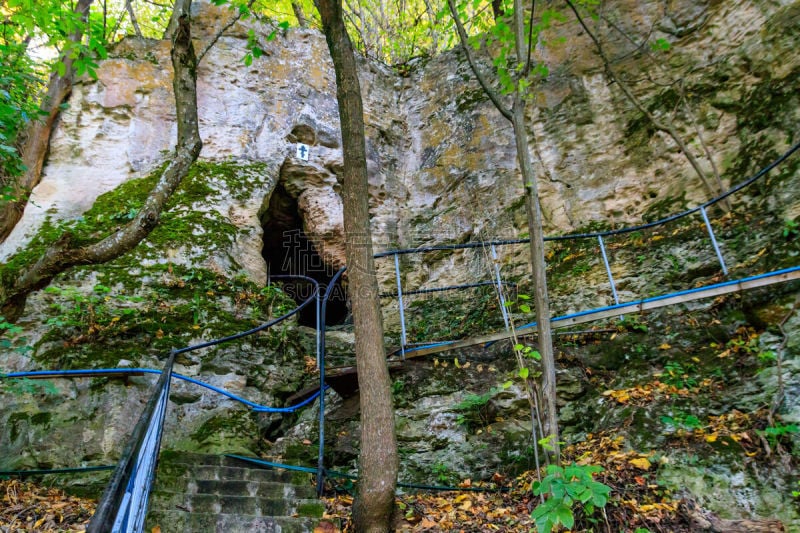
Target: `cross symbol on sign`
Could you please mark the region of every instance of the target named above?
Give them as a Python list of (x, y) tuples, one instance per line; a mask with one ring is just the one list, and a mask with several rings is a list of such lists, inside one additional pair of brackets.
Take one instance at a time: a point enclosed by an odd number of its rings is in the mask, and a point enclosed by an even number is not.
[(308, 161), (309, 159), (310, 150), (308, 146), (304, 144), (298, 144), (297, 149), (297, 157), (304, 161)]

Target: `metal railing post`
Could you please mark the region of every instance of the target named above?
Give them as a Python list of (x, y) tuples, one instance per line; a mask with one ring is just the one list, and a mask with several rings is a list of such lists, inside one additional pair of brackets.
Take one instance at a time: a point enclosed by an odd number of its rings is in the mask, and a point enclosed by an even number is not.
[(491, 244), (491, 256), (493, 263), (496, 282), (496, 286), (501, 306), (501, 311), (506, 330), (510, 330), (510, 323), (504, 295), (498, 258), (495, 245)]
[(317, 473), (317, 496), (321, 498), (324, 488), (325, 471), (324, 464), (324, 451), (325, 429), (324, 425), (325, 405), (325, 378), (326, 328), (326, 311), (329, 298), (338, 280), (344, 272), (347, 267), (342, 267), (330, 280), (323, 297), (318, 291), (317, 295), (319, 302), (318, 301), (320, 331), (318, 331), (320, 340), (318, 354), (320, 363), (319, 368), (320, 379), (319, 382), (320, 387), (319, 404), (319, 439)]
[[(325, 366), (324, 357), (325, 347), (323, 330), (318, 329), (317, 334), (319, 342), (317, 356), (318, 361), (320, 394), (319, 397), (319, 439), (317, 473), (317, 496), (321, 498), (324, 488), (324, 447), (325, 429), (324, 425), (325, 403)], [(324, 299), (318, 292), (317, 297), (318, 323), (324, 330), (325, 318), (325, 311), (330, 288), (334, 283), (332, 280), (325, 292)]]
[(405, 360), (405, 347), (407, 343), (406, 326), (405, 322), (403, 297), (402, 288), (402, 282), (400, 277), (399, 254), (394, 254), (394, 258), (396, 279), (399, 308), (401, 328), (401, 355), (403, 360)]
[(722, 269), (724, 275), (727, 276), (728, 272), (725, 262), (718, 244), (716, 240), (714, 232), (708, 217), (704, 206), (700, 206), (700, 211), (702, 216), (711, 240), (714, 249)]
[(607, 255), (602, 236), (598, 235), (598, 241), (600, 248), (602, 256), (609, 280), (615, 304), (618, 305), (619, 301), (618, 295), (610, 266)]
[(117, 467), (97, 507), (96, 511), (87, 527), (88, 533), (125, 532), (142, 532), (144, 524), (150, 492), (155, 475), (169, 395), (174, 361), (179, 350), (172, 350), (154, 390), (130, 437)]
[(319, 370), (321, 366), (320, 348), (321, 344), (321, 301), (322, 297), (318, 287), (317, 291), (317, 295), (315, 304), (316, 306), (316, 361), (317, 369)]

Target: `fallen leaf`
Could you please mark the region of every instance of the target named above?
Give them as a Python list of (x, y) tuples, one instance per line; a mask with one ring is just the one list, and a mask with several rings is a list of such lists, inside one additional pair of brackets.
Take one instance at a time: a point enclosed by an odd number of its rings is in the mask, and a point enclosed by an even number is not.
[(649, 470), (651, 466), (650, 462), (647, 458), (641, 457), (639, 458), (635, 458), (628, 461), (633, 466), (642, 470)]
[(336, 527), (333, 523), (326, 521), (322, 521), (313, 529), (314, 533), (335, 533), (338, 531)]
[(431, 521), (427, 518), (423, 518), (421, 522), (419, 523), (419, 527), (426, 529), (428, 529), (433, 528), (437, 526), (436, 522)]

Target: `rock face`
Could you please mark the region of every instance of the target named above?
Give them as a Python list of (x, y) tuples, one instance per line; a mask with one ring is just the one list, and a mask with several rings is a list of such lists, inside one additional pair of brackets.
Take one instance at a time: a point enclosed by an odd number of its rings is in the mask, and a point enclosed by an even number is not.
[[(153, 234), (133, 252), (107, 265), (62, 274), (48, 290), (34, 295), (0, 359), (4, 370), (161, 365), (169, 349), (241, 331), (289, 310), (294, 304), (267, 283), (268, 273), (283, 272), (295, 232), (304, 231), (314, 249), (296, 273), (334, 271), (345, 264), (339, 177), (343, 166), (333, 72), (324, 39), (317, 31), (292, 29), (268, 41), (272, 29), (250, 21), (234, 24), (205, 55), (198, 70), (198, 102), (204, 150)], [(800, 4), (796, 2), (719, 3), (685, 0), (664, 3), (617, 1), (605, 5), (596, 29), (618, 74), (653, 115), (673, 122), (709, 179), (705, 186), (671, 138), (648, 122), (607, 76), (589, 40), (570, 18), (550, 29), (536, 59), (548, 65), (550, 73), (530, 90), (529, 130), (548, 235), (633, 224), (694, 206), (718, 192), (715, 168), (724, 188), (743, 180), (800, 139)], [(416, 60), (403, 73), (366, 60), (359, 63), (366, 121), (373, 239), (377, 251), (446, 243), (522, 237), (527, 233), (511, 128), (483, 94), (458, 51)], [(52, 138), (49, 162), (20, 223), (0, 250), (6, 271), (31, 261), (67, 229), (92, 239), (131, 219), (168, 156), (175, 137), (169, 42), (125, 39), (99, 67), (97, 79), (80, 80)], [(436, 474), (446, 482), (473, 475), (489, 477), (498, 464), (528, 465), (531, 427), (519, 386), (497, 389), (515, 369), (506, 346), (455, 354), (456, 360), (420, 363), (395, 379), (398, 431), (409, 481)], [(14, 385), (1, 391), (0, 468), (97, 464), (114, 459), (149, 392), (150, 378), (138, 377), (125, 382), (102, 380)], [(575, 347), (560, 372), (561, 415), (568, 439), (615, 426), (630, 428), (630, 441), (644, 451), (668, 439), (657, 422), (662, 412), (612, 405), (600, 388), (619, 388), (664, 371), (664, 356), (679, 358), (683, 368), (696, 364), (691, 341), (675, 337), (646, 339), (630, 320), (626, 334), (599, 347)], [(316, 426), (312, 410), (297, 417), (247, 413), (234, 402), (180, 381), (173, 391), (165, 447), (209, 453), (270, 451), (288, 458), (312, 460)], [(239, 343), (186, 354), (176, 370), (262, 404), (282, 405), (292, 393), (313, 383), (314, 333), (292, 321)], [(734, 196), (734, 215), (711, 214), (734, 276), (796, 265), (800, 169), (797, 155), (771, 174), (769, 183)], [(717, 279), (719, 266), (699, 218), (666, 231), (607, 241), (620, 299), (632, 300)], [(502, 329), (498, 303), (489, 289), (445, 299), (414, 297), (406, 299), (410, 343)], [(606, 271), (594, 242), (547, 245), (554, 313), (561, 314), (612, 303)], [(485, 249), (400, 256), (404, 290), (492, 279), (494, 262)], [(759, 292), (745, 318), (722, 303), (689, 307), (711, 326), (695, 343), (728, 342), (745, 323), (774, 332), (791, 307), (790, 291), (776, 292), (773, 300)], [(730, 397), (721, 404), (702, 404), (702, 415), (716, 416), (726, 407), (751, 410), (768, 401), (778, 370), (770, 367), (756, 379), (732, 378)], [(347, 466), (357, 454), (357, 404), (352, 400), (333, 399), (330, 459)], [(498, 247), (503, 277), (528, 292), (526, 246)], [(193, 29), (200, 49), (229, 18), (229, 11), (199, 3)], [(797, 406), (800, 344), (793, 332), (783, 347), (787, 405)], [(329, 352), (337, 363), (348, 364), (353, 336), (341, 330), (330, 337)], [(397, 303), (386, 299), (385, 325), (390, 345), (399, 342)], [(392, 257), (376, 261), (383, 292), (396, 291)], [(265, 54), (246, 67), (242, 62), (251, 28)], [(672, 336), (684, 317), (665, 314), (649, 327)], [(678, 487), (688, 474), (678, 458), (665, 479)], [(308, 162), (296, 157), (298, 142), (311, 147)], [(749, 489), (763, 478), (748, 475), (735, 485)], [(782, 476), (769, 496), (790, 492)], [(780, 506), (787, 521), (798, 517), (785, 500)], [(777, 350), (782, 341), (764, 336), (765, 350)], [(764, 514), (767, 502), (749, 502), (751, 512)], [(718, 313), (731, 319), (717, 331), (712, 325)], [(721, 497), (709, 503), (723, 510), (732, 501)], [(795, 423), (800, 417), (793, 406), (785, 419)], [(530, 319), (513, 307), (517, 325)]]

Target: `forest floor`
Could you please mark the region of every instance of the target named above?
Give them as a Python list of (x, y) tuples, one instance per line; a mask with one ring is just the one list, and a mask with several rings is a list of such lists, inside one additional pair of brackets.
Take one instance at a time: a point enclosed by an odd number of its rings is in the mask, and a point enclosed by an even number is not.
[[(700, 531), (723, 531), (727, 533), (779, 532), (787, 531), (778, 520), (735, 520), (723, 519), (698, 507), (694, 502), (672, 493), (656, 482), (659, 458), (654, 451), (646, 454), (623, 450), (622, 438), (604, 435), (589, 435), (587, 440), (564, 449), (564, 464), (601, 466), (602, 470), (593, 475), (593, 479), (611, 488), (607, 504), (589, 513), (584, 505), (576, 502), (572, 507), (573, 525), (568, 528), (554, 527), (552, 531), (602, 531), (632, 533), (688, 533)], [(535, 471), (528, 471), (514, 479), (505, 479), (496, 474), (494, 480), (506, 491), (469, 492), (476, 487), (467, 479), (461, 485), (466, 491), (454, 492), (419, 492), (398, 497), (394, 527), (397, 532), (450, 532), (457, 533), (500, 532), (517, 533), (535, 531), (536, 521), (531, 517), (541, 500), (531, 490), (538, 478)], [(739, 431), (721, 436), (724, 431), (686, 432), (686, 444), (728, 439), (742, 448), (743, 454), (766, 460), (773, 451), (766, 447), (755, 431), (743, 427), (749, 422), (744, 419), (727, 421)], [(321, 529), (316, 533), (349, 533), (353, 531), (350, 519), (353, 496), (345, 490), (325, 498), (327, 512), (325, 517), (341, 524), (341, 528)]]
[(23, 482), (16, 479), (0, 480), (0, 532), (6, 533), (31, 532), (45, 532), (84, 531), (96, 507), (95, 500), (71, 496), (58, 489), (31, 482)]
[[(696, 531), (755, 532), (777, 532), (786, 531), (778, 521), (724, 520), (702, 510), (691, 502), (672, 494), (655, 482), (659, 459), (652, 453), (645, 454), (622, 450), (622, 438), (607, 435), (591, 435), (585, 441), (564, 449), (565, 463), (601, 466), (603, 470), (594, 474), (594, 480), (611, 488), (607, 506), (590, 514), (582, 504), (573, 505), (573, 531), (606, 531), (638, 533), (687, 533)], [(470, 490), (480, 488), (466, 479), (459, 485), (465, 490), (457, 492), (421, 492), (398, 496), (393, 530), (400, 532), (527, 532), (536, 529), (532, 514), (540, 502), (531, 489), (537, 478), (535, 471), (528, 471), (513, 479), (506, 479), (497, 473), (485, 492)], [(83, 531), (95, 509), (95, 501), (69, 495), (60, 490), (40, 484), (15, 480), (0, 480), (0, 532), (48, 532)], [(323, 521), (314, 533), (349, 533), (353, 531), (350, 519), (353, 498), (347, 487), (340, 486), (325, 499), (327, 511)], [(742, 446), (742, 451), (752, 457), (769, 454), (754, 432), (743, 429), (733, 435), (732, 441)], [(701, 434), (687, 433), (686, 439), (706, 440), (720, 438), (718, 432)], [(492, 490), (504, 486), (504, 491)], [(739, 420), (742, 427), (747, 420)]]

